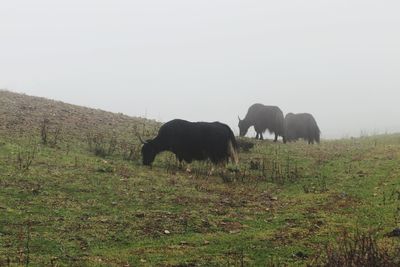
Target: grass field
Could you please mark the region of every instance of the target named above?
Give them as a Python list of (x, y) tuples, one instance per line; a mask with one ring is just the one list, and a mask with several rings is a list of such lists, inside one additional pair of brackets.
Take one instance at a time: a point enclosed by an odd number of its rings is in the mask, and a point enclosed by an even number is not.
[[(179, 169), (172, 154), (165, 153), (158, 157), (152, 168), (141, 166), (139, 147), (134, 130), (150, 136), (159, 125), (155, 122), (130, 118), (121, 114), (114, 114), (80, 108), (53, 102), (51, 110), (42, 107), (47, 100), (1, 92), (0, 123), (0, 266), (261, 266), (324, 265), (339, 257), (341, 248), (355, 246), (364, 237), (369, 240), (381, 259), (395, 266), (400, 263), (400, 237), (390, 237), (390, 231), (400, 226), (400, 135), (387, 135), (329, 141), (324, 139), (320, 145), (309, 146), (302, 142), (287, 144), (244, 140), (255, 144), (249, 152), (240, 152), (240, 165), (216, 168), (210, 176), (210, 163), (196, 163)], [(43, 113), (49, 122), (45, 128), (48, 141), (43, 145)], [(26, 112), (24, 107), (30, 100), (36, 103)], [(48, 117), (52, 110), (58, 110), (53, 117)], [(66, 112), (76, 116), (60, 116)]]

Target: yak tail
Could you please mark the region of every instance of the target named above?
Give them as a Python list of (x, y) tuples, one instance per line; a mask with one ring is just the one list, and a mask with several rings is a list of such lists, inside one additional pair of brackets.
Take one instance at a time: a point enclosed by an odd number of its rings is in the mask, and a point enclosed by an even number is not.
[(236, 143), (235, 140), (233, 143), (232, 140), (229, 140), (228, 145), (228, 154), (231, 160), (236, 164), (238, 164), (239, 161), (238, 158)]
[(238, 145), (236, 141), (236, 139), (231, 129), (228, 126), (230, 134), (228, 144), (228, 151), (227, 151), (230, 158), (233, 163), (238, 164), (239, 160), (238, 155)]

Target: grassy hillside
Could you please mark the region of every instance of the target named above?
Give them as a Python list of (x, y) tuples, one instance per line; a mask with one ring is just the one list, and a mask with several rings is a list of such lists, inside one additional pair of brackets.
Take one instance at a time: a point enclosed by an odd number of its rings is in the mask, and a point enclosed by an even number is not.
[(123, 114), (115, 114), (110, 112), (73, 105), (51, 100), (45, 98), (28, 96), (23, 94), (18, 94), (0, 89), (0, 129), (4, 134), (17, 133), (21, 133), (25, 136), (28, 131), (39, 131), (44, 120), (48, 120), (50, 128), (60, 128), (63, 132), (63, 136), (82, 137), (82, 133), (93, 132), (109, 132), (114, 131), (125, 136), (131, 134), (134, 129), (143, 130), (143, 123), (150, 129), (158, 126), (159, 123), (141, 118), (130, 117)]
[[(389, 233), (400, 225), (400, 135), (387, 135), (344, 140), (324, 141), (319, 145), (311, 146), (301, 142), (285, 145), (278, 143), (253, 141), (254, 147), (249, 151), (240, 153), (239, 167), (218, 168), (210, 175), (211, 166), (207, 163), (195, 163), (179, 170), (173, 155), (165, 153), (156, 159), (153, 169), (140, 165), (139, 147), (135, 131), (151, 137), (159, 123), (22, 95), (0, 91), (0, 265), (61, 266), (261, 266), (338, 264), (349, 255), (368, 255), (378, 263), (400, 264), (400, 239)], [(48, 141), (43, 143), (43, 121)], [(360, 263), (367, 257), (354, 257), (353, 261)]]

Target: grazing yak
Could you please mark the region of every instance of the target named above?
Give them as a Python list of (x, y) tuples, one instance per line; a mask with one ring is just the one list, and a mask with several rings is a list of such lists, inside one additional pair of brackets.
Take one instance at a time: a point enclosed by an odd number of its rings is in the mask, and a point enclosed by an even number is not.
[(302, 113), (296, 114), (290, 113), (285, 116), (285, 138), (284, 143), (288, 142), (295, 141), (301, 138), (305, 140), (310, 144), (312, 144), (315, 142), (320, 143), (320, 130), (314, 118), (311, 114), (307, 113)]
[(212, 163), (217, 164), (217, 163), (228, 162), (230, 158), (234, 163), (238, 163), (237, 150), (237, 145), (235, 137), (230, 127), (225, 124), (218, 122), (192, 122), (176, 119), (168, 122), (161, 126), (157, 135), (154, 139), (144, 142), (142, 139), (143, 146), (141, 152), (144, 165), (151, 165), (158, 153), (165, 151), (169, 151), (175, 154), (177, 158), (180, 162), (184, 161), (190, 163), (194, 160), (203, 160), (210, 159)]
[(246, 117), (242, 121), (239, 116), (239, 128), (241, 137), (245, 136), (249, 128), (253, 125), (257, 134), (256, 139), (263, 140), (263, 133), (268, 129), (269, 132), (275, 134), (274, 142), (276, 142), (279, 136), (284, 136), (284, 118), (283, 113), (279, 107), (275, 106), (266, 106), (262, 104), (253, 104), (248, 110)]

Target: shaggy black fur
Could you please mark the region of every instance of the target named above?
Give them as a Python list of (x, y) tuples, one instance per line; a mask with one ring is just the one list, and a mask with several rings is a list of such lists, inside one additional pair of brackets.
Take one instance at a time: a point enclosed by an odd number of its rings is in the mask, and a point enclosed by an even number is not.
[(219, 122), (191, 122), (179, 119), (175, 119), (164, 124), (159, 130), (157, 137), (146, 142), (142, 148), (143, 165), (151, 165), (158, 153), (165, 151), (169, 151), (175, 154), (180, 163), (183, 160), (189, 163), (195, 160), (204, 160), (209, 159), (215, 164), (230, 160), (237, 162), (237, 144), (233, 133), (229, 126)]

